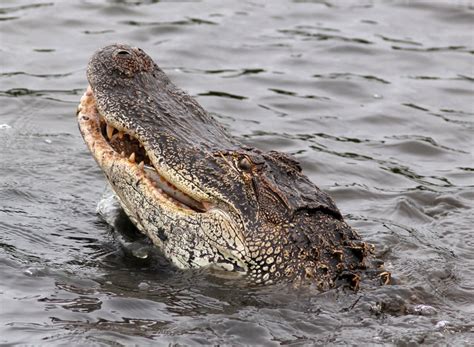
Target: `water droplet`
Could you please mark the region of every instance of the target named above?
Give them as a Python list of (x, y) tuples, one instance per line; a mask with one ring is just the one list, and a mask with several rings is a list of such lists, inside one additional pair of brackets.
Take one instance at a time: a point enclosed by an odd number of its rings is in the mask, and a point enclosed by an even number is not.
[(146, 247), (140, 247), (142, 248), (134, 249), (132, 250), (132, 254), (137, 258), (144, 259), (148, 258), (149, 254), (148, 253), (148, 248)]
[(150, 286), (149, 284), (145, 282), (141, 282), (138, 286), (139, 289), (142, 290), (147, 290), (151, 287)]

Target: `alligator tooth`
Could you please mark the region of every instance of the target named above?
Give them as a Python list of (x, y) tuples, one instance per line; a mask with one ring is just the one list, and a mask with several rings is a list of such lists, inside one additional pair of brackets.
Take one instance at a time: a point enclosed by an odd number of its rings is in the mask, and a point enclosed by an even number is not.
[(129, 161), (133, 163), (135, 162), (135, 152), (132, 152), (132, 153), (129, 158)]
[(123, 139), (124, 133), (125, 132), (119, 131), (118, 136), (119, 139)]
[(141, 161), (138, 165), (139, 169), (143, 169), (144, 167), (144, 161)]
[(106, 131), (108, 138), (111, 139), (114, 131), (115, 129), (111, 126), (108, 124), (107, 123)]
[(206, 210), (210, 210), (212, 206), (212, 204), (211, 203), (206, 201), (203, 201), (201, 202), (204, 207)]
[(122, 154), (120, 155), (125, 157), (125, 151), (122, 151), (121, 153)]

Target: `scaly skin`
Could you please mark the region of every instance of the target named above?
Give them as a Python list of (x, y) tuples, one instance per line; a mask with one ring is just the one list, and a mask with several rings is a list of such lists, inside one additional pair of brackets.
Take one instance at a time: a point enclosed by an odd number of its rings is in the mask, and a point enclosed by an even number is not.
[[(342, 280), (357, 288), (361, 276), (368, 267), (375, 270), (371, 261), (370, 248), (344, 220), (331, 198), (316, 186), (302, 173), (299, 164), (290, 156), (275, 151), (265, 152), (243, 145), (234, 138), (190, 96), (175, 86), (149, 56), (139, 49), (124, 45), (111, 45), (98, 50), (90, 60), (87, 72), (90, 88), (82, 98), (78, 111), (78, 122), (85, 141), (118, 197), (123, 208), (134, 224), (153, 241), (178, 268), (193, 268), (211, 265), (244, 274), (252, 283), (267, 284), (283, 280), (292, 282), (311, 281), (326, 290)], [(188, 197), (193, 203), (179, 203), (158, 188), (154, 177), (159, 175), (172, 190)], [(107, 139), (105, 124), (118, 130), (120, 135)], [(389, 275), (380, 267), (375, 272), (382, 273), (384, 282), (389, 282)], [(139, 164), (134, 161), (139, 157), (146, 162)], [(144, 163), (150, 168), (144, 170)]]

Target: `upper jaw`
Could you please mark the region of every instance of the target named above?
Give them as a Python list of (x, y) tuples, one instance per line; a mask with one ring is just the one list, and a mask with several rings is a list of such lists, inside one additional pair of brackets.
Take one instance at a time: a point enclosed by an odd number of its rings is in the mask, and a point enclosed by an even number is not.
[(145, 178), (150, 185), (149, 189), (154, 190), (163, 198), (173, 203), (175, 209), (189, 213), (203, 213), (212, 208), (212, 203), (195, 194), (184, 186), (171, 174), (156, 164), (158, 158), (146, 150), (147, 143), (139, 140), (131, 131), (107, 119), (102, 115), (97, 106), (91, 87), (89, 86), (81, 99), (77, 115), (81, 132), (87, 145), (102, 169), (107, 172), (111, 165), (119, 163), (127, 168), (127, 171), (134, 171)]

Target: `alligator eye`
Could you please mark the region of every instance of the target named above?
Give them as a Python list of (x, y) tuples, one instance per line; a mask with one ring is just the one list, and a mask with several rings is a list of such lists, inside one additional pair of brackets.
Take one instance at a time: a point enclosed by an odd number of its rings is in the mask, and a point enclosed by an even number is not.
[(121, 50), (117, 52), (117, 55), (125, 56), (126, 55), (130, 55), (130, 54), (129, 52), (124, 50)]
[(252, 164), (248, 158), (244, 157), (238, 161), (238, 168), (242, 170), (243, 171), (251, 171), (252, 167)]

